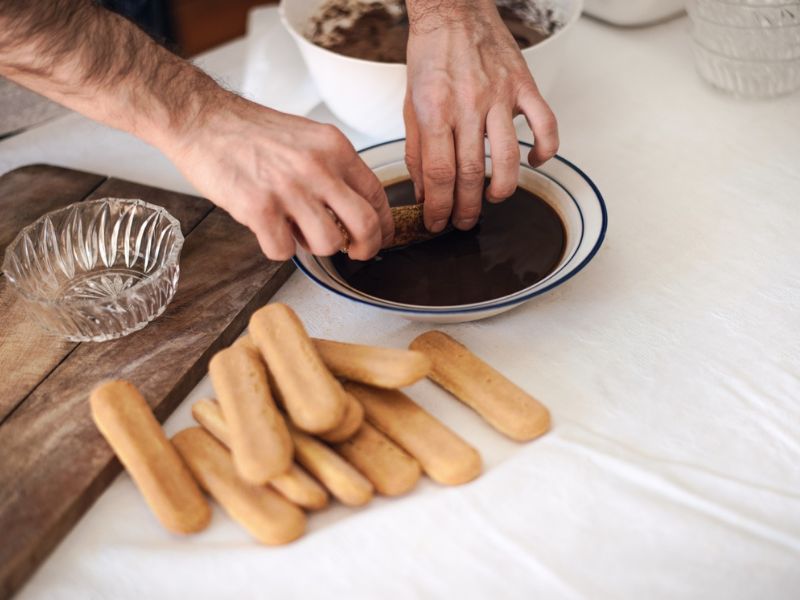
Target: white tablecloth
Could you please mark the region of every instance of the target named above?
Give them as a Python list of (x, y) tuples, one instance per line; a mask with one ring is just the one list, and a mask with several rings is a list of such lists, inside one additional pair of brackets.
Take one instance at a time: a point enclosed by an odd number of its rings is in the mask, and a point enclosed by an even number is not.
[[(258, 547), (218, 509), (208, 531), (184, 540), (168, 535), (151, 517), (126, 474), (120, 476), (23, 589), (19, 598), (551, 598), (721, 598), (787, 599), (800, 597), (800, 234), (800, 96), (755, 103), (736, 100), (708, 89), (694, 74), (683, 20), (641, 30), (616, 30), (584, 19), (577, 28), (573, 51), (551, 100), (560, 120), (563, 153), (593, 177), (609, 203), (610, 227), (604, 248), (584, 272), (557, 290), (517, 310), (485, 322), (447, 327), (448, 331), (546, 403), (554, 416), (554, 431), (537, 442), (521, 445), (506, 441), (446, 394), (425, 381), (409, 393), (482, 451), (487, 472), (470, 485), (447, 489), (426, 481), (407, 498), (375, 501), (362, 511), (336, 507), (311, 517), (309, 534), (287, 548)], [(53, 162), (182, 190), (189, 189), (163, 157), (135, 140), (73, 116), (0, 143), (0, 172), (28, 162)], [(275, 298), (293, 305), (315, 335), (404, 347), (423, 327), (337, 298), (296, 273)], [(239, 86), (244, 46), (240, 41), (207, 56), (203, 65)], [(166, 424), (170, 434), (190, 424), (190, 402), (212, 391), (204, 380)]]

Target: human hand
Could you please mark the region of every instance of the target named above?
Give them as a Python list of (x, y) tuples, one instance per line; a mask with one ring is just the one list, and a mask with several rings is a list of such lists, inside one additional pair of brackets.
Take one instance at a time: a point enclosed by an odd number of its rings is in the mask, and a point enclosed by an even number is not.
[(335, 127), (268, 109), (226, 92), (221, 92), (216, 101), (207, 103), (211, 107), (199, 116), (194, 126), (178, 140), (167, 143), (163, 149), (169, 158), (200, 192), (254, 232), (265, 255), (274, 260), (287, 260), (294, 254), (297, 241), (315, 255), (331, 255), (345, 246), (346, 241), (329, 208), (347, 230), (349, 241), (348, 253), (353, 259), (366, 260), (391, 241), (394, 227), (385, 192), (378, 179), (360, 158), (346, 137)]
[(555, 154), (559, 145), (556, 118), (539, 92), (515, 41), (500, 17), (493, 0), (470, 1), (452, 0), (432, 4), (424, 0), (409, 0), (407, 4), (411, 29), (407, 51), (408, 79), (404, 113), (406, 128), (406, 161), (419, 200), (424, 199), (425, 225), (432, 232), (442, 231), (451, 215), (455, 228), (467, 230), (475, 225), (480, 213), (485, 177), (484, 134), (488, 135), (492, 161), (492, 179), (486, 195), (490, 201), (499, 202), (514, 193), (518, 178), (520, 152), (512, 117), (524, 114), (534, 134), (534, 145), (527, 158), (532, 166), (539, 166)]

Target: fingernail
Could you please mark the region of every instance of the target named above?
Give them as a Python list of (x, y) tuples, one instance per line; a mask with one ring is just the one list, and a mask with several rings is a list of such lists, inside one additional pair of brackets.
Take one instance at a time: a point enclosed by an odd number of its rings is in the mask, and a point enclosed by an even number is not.
[(458, 219), (454, 221), (454, 225), (457, 229), (462, 230), (466, 230), (470, 229), (476, 224), (476, 219), (466, 218), (464, 219)]
[(433, 233), (437, 233), (443, 230), (447, 223), (447, 219), (440, 219), (432, 222), (431, 227), (428, 229)]

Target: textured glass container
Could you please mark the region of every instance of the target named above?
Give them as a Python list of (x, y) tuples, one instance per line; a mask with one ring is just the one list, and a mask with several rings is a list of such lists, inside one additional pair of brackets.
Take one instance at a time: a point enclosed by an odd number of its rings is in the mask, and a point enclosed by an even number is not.
[(47, 331), (73, 341), (103, 341), (123, 336), (140, 329), (163, 312), (175, 293), (179, 276), (179, 256), (183, 241), (179, 222), (163, 208), (137, 199), (104, 198), (99, 200), (80, 202), (47, 214), (22, 230), (6, 250), (2, 268), (11, 288), (17, 292), (33, 318)]
[(696, 67), (701, 76), (714, 86), (739, 96), (756, 97), (767, 97), (790, 93), (800, 88), (800, 0), (689, 0), (687, 6), (691, 21), (692, 38)]
[(793, 26), (769, 27), (733, 27), (714, 23), (698, 18), (692, 20), (692, 34), (694, 39), (709, 50), (734, 58), (745, 60), (781, 60), (800, 59), (800, 24)]
[(695, 41), (693, 47), (697, 70), (704, 79), (716, 87), (743, 97), (771, 97), (790, 93), (800, 88), (800, 59), (779, 61), (747, 60), (732, 58), (710, 51)]
[(746, 2), (738, 2), (727, 0), (689, 0), (686, 8), (693, 19), (700, 18), (712, 23), (734, 27), (776, 27), (800, 25), (800, 3), (794, 0), (783, 0), (772, 2), (765, 0)]

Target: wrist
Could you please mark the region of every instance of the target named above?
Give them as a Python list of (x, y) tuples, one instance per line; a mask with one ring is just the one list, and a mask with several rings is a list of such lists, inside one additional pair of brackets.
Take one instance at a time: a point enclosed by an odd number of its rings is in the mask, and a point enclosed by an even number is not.
[(158, 102), (159, 110), (143, 112), (144, 117), (135, 124), (133, 134), (143, 139), (169, 156), (183, 152), (186, 146), (191, 144), (200, 132), (219, 120), (219, 115), (232, 110), (234, 105), (242, 100), (239, 96), (223, 88), (208, 76), (195, 68), (191, 67), (195, 72), (190, 78), (186, 74), (181, 84), (182, 90), (179, 94), (172, 90), (169, 98), (163, 98)]
[(411, 33), (427, 33), (443, 26), (449, 26), (469, 23), (473, 20), (484, 20), (486, 15), (498, 16), (495, 0), (407, 0), (406, 3)]

